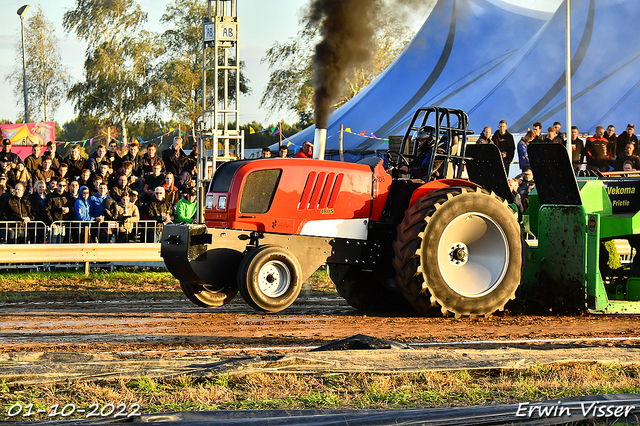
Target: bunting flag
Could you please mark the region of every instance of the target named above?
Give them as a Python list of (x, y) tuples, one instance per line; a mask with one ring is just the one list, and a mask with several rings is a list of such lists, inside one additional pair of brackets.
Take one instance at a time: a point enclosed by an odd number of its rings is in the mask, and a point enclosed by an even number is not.
[(66, 142), (64, 146), (65, 149), (69, 144), (69, 142)]
[(359, 135), (365, 137), (365, 131), (367, 130), (363, 130)]
[(351, 128), (349, 127), (345, 129), (345, 132), (350, 133), (352, 133)]
[(373, 132), (372, 131), (371, 136), (372, 138), (376, 138), (377, 140), (377, 138)]
[(270, 134), (273, 135), (276, 129), (275, 127), (274, 127), (270, 129)]
[(263, 133), (267, 130), (265, 129), (264, 129), (259, 132), (262, 133)]
[(276, 135), (280, 133), (280, 130), (278, 129), (272, 134), (275, 135)]
[(256, 133), (254, 129), (251, 127), (249, 127), (249, 133), (252, 134)]
[(185, 135), (185, 132), (181, 132), (179, 136), (181, 137)]
[(85, 147), (87, 142), (87, 140), (84, 140), (82, 143), (83, 147)]
[[(176, 129), (173, 128), (169, 128), (169, 133), (171, 133)], [(168, 133), (165, 133), (165, 135), (168, 135)]]
[(92, 145), (94, 138), (91, 138), (89, 141), (90, 146), (92, 146)]
[(138, 138), (143, 145), (145, 142), (142, 138), (138, 136)]

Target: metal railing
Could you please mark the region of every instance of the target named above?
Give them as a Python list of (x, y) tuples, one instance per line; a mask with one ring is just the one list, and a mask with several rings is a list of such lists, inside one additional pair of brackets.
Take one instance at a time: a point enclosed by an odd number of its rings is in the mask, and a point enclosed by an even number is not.
[(50, 227), (48, 242), (52, 244), (67, 243), (76, 244), (99, 243), (156, 243), (160, 241), (162, 225), (158, 225), (156, 221), (148, 220), (144, 220), (129, 223), (113, 221), (96, 222), (80, 221), (55, 221)]

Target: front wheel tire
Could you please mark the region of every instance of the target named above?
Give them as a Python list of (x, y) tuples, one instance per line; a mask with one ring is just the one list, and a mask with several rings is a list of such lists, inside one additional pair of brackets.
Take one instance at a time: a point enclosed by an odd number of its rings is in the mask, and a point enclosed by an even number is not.
[(209, 285), (200, 284), (193, 282), (181, 281), (180, 283), (182, 291), (189, 300), (200, 307), (209, 308), (218, 308), (230, 302), (234, 298), (237, 293), (237, 289), (224, 288), (214, 289)]
[(274, 313), (284, 310), (295, 301), (302, 287), (302, 270), (298, 261), (290, 251), (282, 247), (266, 245), (250, 251), (243, 260), (238, 271), (238, 288), (245, 302), (257, 310)]

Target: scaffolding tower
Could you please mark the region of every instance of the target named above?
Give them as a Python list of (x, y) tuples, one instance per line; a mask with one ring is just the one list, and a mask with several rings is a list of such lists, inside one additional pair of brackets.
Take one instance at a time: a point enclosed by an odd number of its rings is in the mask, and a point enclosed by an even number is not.
[(208, 0), (208, 11), (203, 23), (202, 107), (203, 113), (202, 119), (197, 128), (198, 140), (198, 175), (205, 178), (199, 180), (198, 194), (199, 220), (203, 224), (203, 200), (206, 187), (218, 165), (225, 162), (244, 158), (244, 131), (240, 130), (238, 100), (240, 92), (240, 65), (238, 43), (238, 31), (237, 0)]

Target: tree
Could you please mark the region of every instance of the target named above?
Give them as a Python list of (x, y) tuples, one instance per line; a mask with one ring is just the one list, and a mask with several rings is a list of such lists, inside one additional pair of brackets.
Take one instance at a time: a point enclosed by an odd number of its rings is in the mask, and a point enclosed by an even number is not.
[[(27, 66), (27, 91), (29, 102), (30, 120), (35, 121), (50, 121), (58, 108), (61, 100), (69, 85), (70, 77), (67, 68), (63, 65), (58, 45), (59, 41), (55, 34), (55, 26), (47, 19), (39, 5), (36, 12), (27, 19), (25, 30), (25, 55)], [(14, 82), (14, 93), (18, 100), (15, 104), (24, 106), (23, 85), (22, 50), (22, 45), (19, 41), (16, 46), (16, 58), (19, 65), (13, 69), (6, 79)]]
[[(302, 21), (304, 25), (295, 38), (291, 38), (285, 43), (276, 42), (266, 53), (261, 62), (269, 63), (270, 79), (262, 95), (260, 106), (265, 107), (271, 112), (283, 109), (296, 113), (303, 127), (313, 124), (313, 67), (312, 58), (315, 46), (320, 40), (319, 27), (311, 22), (311, 18), (307, 14)], [(376, 51), (371, 62), (367, 66), (352, 69), (344, 80), (338, 102), (334, 105), (334, 109), (348, 101), (376, 78), (402, 51), (411, 40), (414, 34), (407, 25), (398, 25), (399, 19), (395, 8), (385, 5), (381, 9), (373, 25), (377, 28), (376, 35)]]
[[(206, 3), (199, 0), (175, 0), (166, 7), (166, 11), (160, 21), (169, 27), (161, 36), (162, 44), (166, 47), (159, 66), (160, 80), (159, 89), (163, 96), (164, 102), (168, 109), (180, 119), (188, 123), (193, 128), (202, 115), (202, 18), (207, 15)], [(245, 94), (250, 94), (249, 81), (243, 74), (244, 62), (240, 61), (240, 93)], [(231, 85), (230, 98), (235, 99), (235, 85)], [(232, 58), (234, 66), (236, 58)]]
[(157, 85), (154, 76), (153, 64), (160, 51), (159, 44), (156, 37), (142, 28), (147, 16), (135, 2), (127, 0), (76, 0), (76, 7), (64, 13), (63, 24), (67, 32), (75, 31), (76, 35), (88, 43), (84, 68), (85, 80), (74, 85), (69, 93), (69, 98), (75, 100), (75, 110), (82, 115), (94, 115), (106, 125), (117, 125), (121, 128), (122, 138), (126, 144), (128, 138), (127, 123), (139, 114), (143, 114), (148, 107), (159, 103), (159, 97), (154, 89)]

